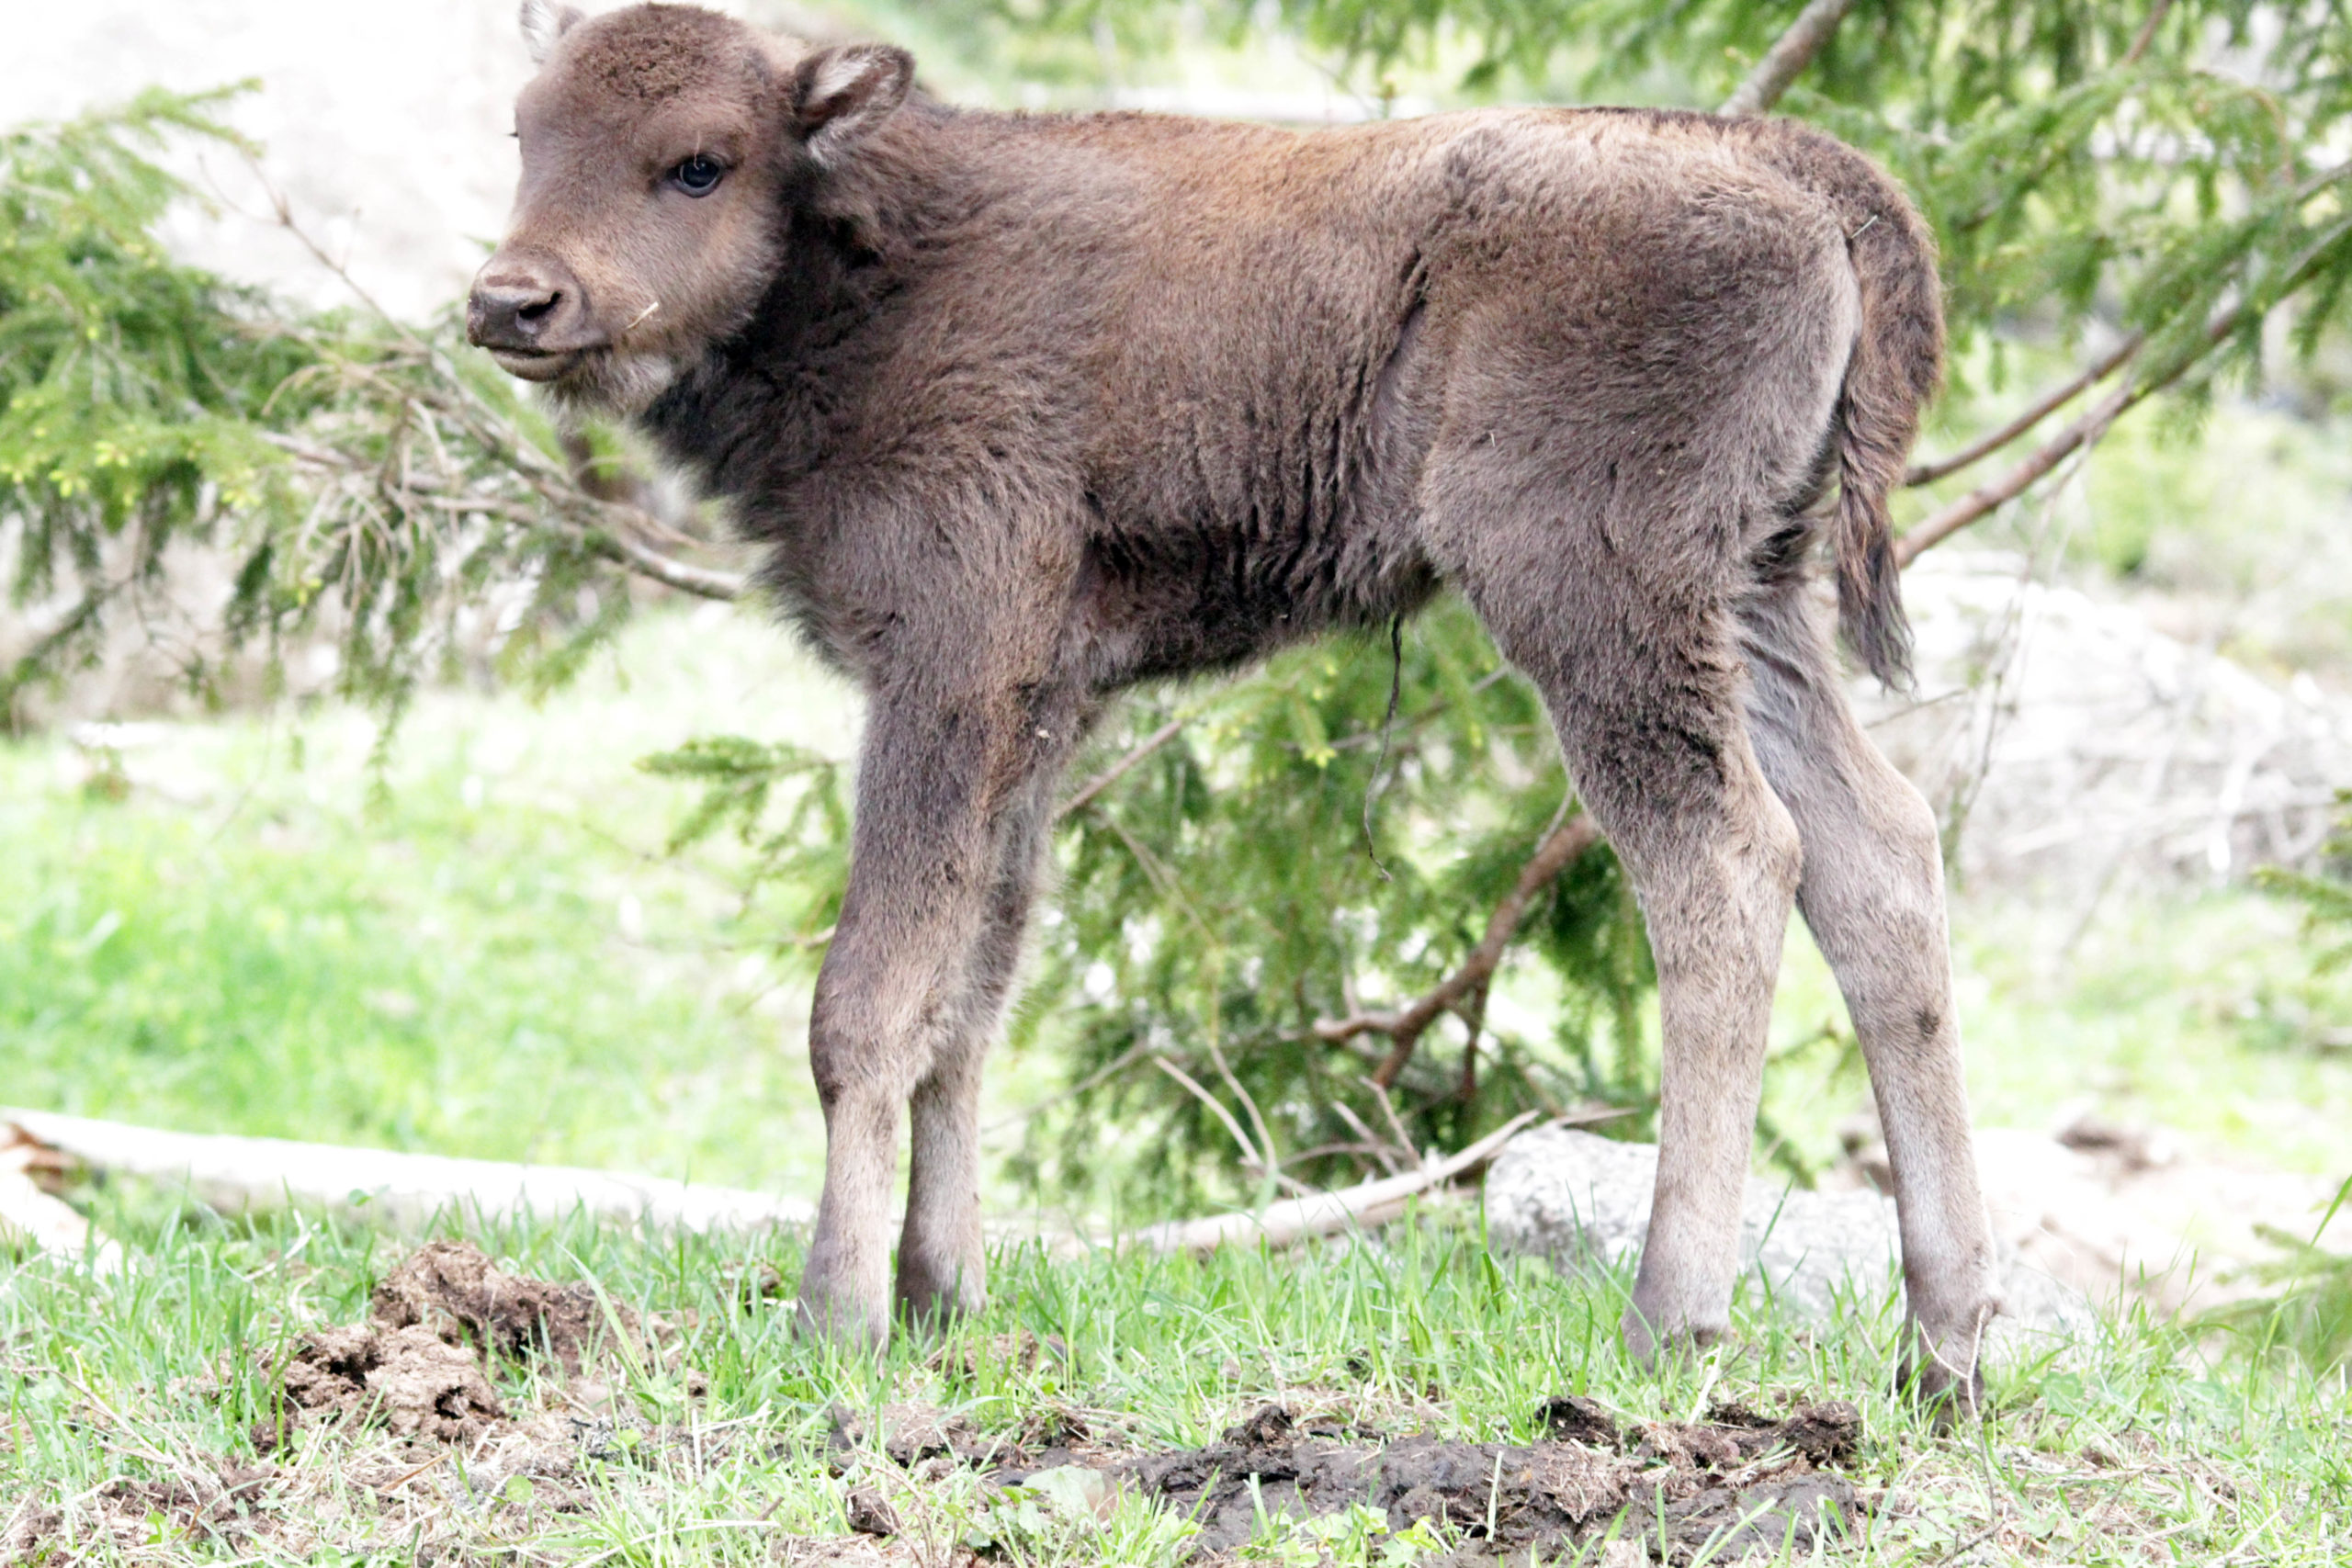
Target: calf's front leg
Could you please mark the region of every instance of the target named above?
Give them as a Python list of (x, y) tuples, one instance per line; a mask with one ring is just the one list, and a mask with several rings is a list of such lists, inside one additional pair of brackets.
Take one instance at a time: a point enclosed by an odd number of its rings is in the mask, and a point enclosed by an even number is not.
[(979, 1100), (983, 1064), (1013, 984), (1045, 848), (1049, 841), (1060, 765), (1078, 739), (1079, 721), (1061, 715), (1031, 737), (1040, 742), (1027, 784), (999, 822), (995, 874), (957, 998), (944, 1018), (928, 1073), (912, 1093), (909, 1198), (899, 1245), (896, 1291), (899, 1311), (910, 1323), (935, 1323), (985, 1304), (985, 1263), (979, 1209)]
[[(951, 1295), (978, 1300), (976, 1202), (978, 1058), (970, 984), (998, 897), (1009, 807), (1029, 795), (1048, 740), (1012, 693), (985, 692), (876, 700), (860, 762), (850, 878), (835, 934), (819, 976), (809, 1030), (810, 1062), (828, 1130), (826, 1176), (797, 1306), (802, 1328), (848, 1343), (879, 1343), (888, 1333), (889, 1214), (900, 1121), (911, 1097), (921, 1123), (912, 1207), (940, 1223), (908, 1222), (908, 1240), (922, 1258), (918, 1272), (945, 1271)], [(918, 1290), (927, 1307), (938, 1290)]]

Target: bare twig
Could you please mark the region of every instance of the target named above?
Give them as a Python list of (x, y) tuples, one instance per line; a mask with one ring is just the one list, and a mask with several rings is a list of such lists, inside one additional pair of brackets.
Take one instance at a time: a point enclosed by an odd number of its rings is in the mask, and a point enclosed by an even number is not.
[(1271, 1168), (1266, 1156), (1261, 1155), (1248, 1134), (1227, 1108), (1199, 1082), (1164, 1056), (1154, 1055), (1153, 1064), (1192, 1094), (1220, 1121), (1242, 1153), (1245, 1166), (1262, 1172)]
[(1752, 116), (1766, 112), (1820, 52), (1853, 6), (1855, 0), (1812, 0), (1718, 110), (1726, 117)]
[[(600, 500), (583, 491), (567, 497), (542, 478), (534, 484), (554, 520), (572, 529), (597, 553), (632, 571), (684, 592), (716, 600), (729, 601), (741, 597), (748, 586), (742, 575), (680, 561), (642, 542), (641, 536), (659, 536), (667, 532), (658, 522), (629, 504)], [(280, 433), (266, 433), (263, 439), (304, 464), (361, 478), (372, 478), (377, 465), (368, 459)], [(427, 498), (410, 504), (427, 504), (449, 511), (514, 516), (514, 509), (492, 498)], [(535, 513), (514, 518), (518, 521), (543, 520)], [(590, 521), (576, 515), (590, 513)]]
[(1096, 1069), (1081, 1080), (1037, 1103), (987, 1123), (981, 1129), (983, 1137), (1028, 1122), (1046, 1111), (1096, 1087), (1137, 1063), (1152, 1052), (1148, 1040), (1137, 1043), (1111, 1062)]
[(2016, 497), (2079, 448), (2096, 443), (2117, 418), (2142, 400), (2175, 382), (2205, 356), (2204, 353), (2225, 339), (2240, 324), (2243, 310), (2233, 309), (2219, 314), (2204, 330), (2204, 346), (2147, 381), (2126, 381), (2003, 475), (1981, 486), (1910, 529), (1895, 541), (1894, 553), (1898, 568), (1907, 568), (1919, 555)]
[(1170, 720), (1079, 789), (1059, 809), (1058, 817), (1066, 819), (1082, 810), (1131, 770), (1174, 739), (1190, 720), (1190, 716), (1182, 715)]
[(1248, 1117), (1261, 1154), (1263, 1173), (1272, 1178), (1280, 1178), (1280, 1166), (1272, 1135), (1254, 1100), (1232, 1071), (1213, 1032), (1205, 1044), (1222, 1082), (1236, 1097)]
[(712, 600), (731, 601), (743, 595), (747, 584), (741, 575), (679, 561), (640, 543), (627, 531), (607, 528), (588, 535), (592, 546), (629, 570), (679, 590)]
[(2007, 423), (1951, 456), (1914, 465), (1905, 475), (1904, 483), (1914, 488), (1930, 484), (1967, 468), (2014, 442), (2076, 396), (2116, 372), (2135, 356), (2145, 341), (2143, 333), (2134, 332), (2097, 362), (2068, 381), (2046, 392)]
[(1467, 999), (1489, 980), (1532, 901), (1566, 866), (1600, 840), (1600, 834), (1589, 817), (1580, 813), (1561, 823), (1545, 837), (1521, 870), (1512, 888), (1493, 911), (1482, 939), (1458, 968), (1406, 1008), (1394, 1012), (1358, 1012), (1345, 1019), (1318, 1021), (1312, 1028), (1317, 1039), (1338, 1043), (1369, 1032), (1386, 1035), (1393, 1043), (1370, 1080), (1383, 1090), (1393, 1084), (1408, 1062), (1420, 1036), (1442, 1014)]
[(2172, 0), (2154, 0), (2148, 16), (2120, 62), (2124, 66), (2135, 65), (2146, 53), (2172, 5)]
[(1387, 1087), (1374, 1078), (1368, 1077), (1365, 1081), (1382, 1112), (1385, 1121), (1399, 1147), (1404, 1150), (1408, 1157), (1424, 1164), (1428, 1163), (1428, 1151), (1415, 1151), (1408, 1131), (1398, 1115)]
[(2094, 443), (2120, 414), (2146, 393), (2127, 383), (2111, 392), (2052, 438), (2005, 473), (1973, 491), (1905, 533), (1894, 544), (1897, 567), (1907, 568), (1920, 554), (2015, 498), (2077, 449)]
[(1364, 1146), (1391, 1176), (1399, 1174), (1407, 1164), (1413, 1163), (1417, 1157), (1408, 1146), (1403, 1147), (1400, 1159), (1398, 1147), (1388, 1140), (1378, 1137), (1344, 1100), (1335, 1099), (1330, 1103), (1332, 1111), (1355, 1133)]

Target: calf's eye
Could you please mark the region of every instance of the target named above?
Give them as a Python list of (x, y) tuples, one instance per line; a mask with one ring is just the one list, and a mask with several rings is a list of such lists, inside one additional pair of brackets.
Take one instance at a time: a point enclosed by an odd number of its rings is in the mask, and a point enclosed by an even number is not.
[(684, 160), (672, 171), (671, 179), (681, 189), (690, 196), (698, 197), (707, 195), (716, 188), (725, 172), (725, 166), (711, 157), (699, 153)]

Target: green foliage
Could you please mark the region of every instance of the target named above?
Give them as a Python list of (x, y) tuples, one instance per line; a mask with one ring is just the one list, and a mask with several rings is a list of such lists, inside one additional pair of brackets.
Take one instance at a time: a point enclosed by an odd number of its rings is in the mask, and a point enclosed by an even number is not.
[(1093, 1086), (1066, 1114), (1035, 1121), (1019, 1168), (1080, 1181), (1092, 1173), (1115, 1128), (1154, 1127), (1160, 1134), (1125, 1146), (1115, 1170), (1139, 1204), (1192, 1194), (1202, 1169), (1231, 1163), (1237, 1145), (1221, 1119), (1160, 1062), (1221, 1096), (1284, 1176), (1323, 1182), (1377, 1171), (1406, 1133), (1413, 1148), (1461, 1146), (1523, 1108), (1555, 1110), (1596, 1097), (1639, 1105), (1651, 1090), (1635, 1005), (1651, 981), (1639, 920), (1611, 855), (1596, 850), (1544, 890), (1525, 919), (1521, 953), (1547, 1004), (1544, 1014), (1487, 1008), (1483, 991), (1422, 1038), (1385, 1105), (1367, 1079), (1391, 1048), (1384, 1034), (1330, 1041), (1315, 1025), (1408, 1004), (1462, 964), (1550, 821), (1566, 809), (1566, 786), (1548, 725), (1530, 687), (1504, 669), (1465, 605), (1449, 600), (1406, 634), (1399, 712), (1385, 739), (1390, 650), (1365, 638), (1286, 653), (1248, 682), (1208, 695), (1179, 691), (1130, 705), (1122, 739), (1128, 745), (1182, 716), (1180, 735), (1066, 820), (1060, 851), (1066, 879), (1045, 931), (1045, 964), (1013, 1043), (1056, 1043), (1072, 1076)]
[[(2282, 1350), (2324, 1373), (2352, 1358), (2352, 1254), (2321, 1247), (2325, 1233), (2352, 1198), (2352, 1178), (2346, 1179), (2308, 1240), (2265, 1224), (2256, 1226), (2256, 1234), (2275, 1248), (2275, 1258), (2246, 1271), (2249, 1280), (2270, 1288), (2270, 1292), (2229, 1304), (2208, 1316), (2215, 1325), (2234, 1331), (2254, 1356)], [(2313, 971), (2324, 976), (2352, 968), (2352, 812), (2348, 811), (2327, 847), (2325, 868), (2316, 874), (2301, 874), (2271, 866), (2256, 874), (2261, 884), (2301, 901), (2305, 908), (2305, 938), (2312, 947)], [(2352, 791), (2341, 797), (2352, 807)]]
[(2269, 866), (2256, 874), (2262, 885), (2301, 901), (2305, 908), (2305, 934), (2313, 948), (2314, 968), (2323, 975), (2352, 967), (2352, 790), (2339, 795), (2348, 808), (2326, 848), (2324, 868), (2310, 874)]
[[(2291, 344), (2306, 354), (2340, 321), (2352, 274), (2352, 165), (2344, 153), (2352, 119), (2352, 8), (2342, 0), (2278, 7), (2245, 0), (1860, 0), (1775, 108), (1819, 123), (1879, 156), (1905, 180), (1942, 243), (1948, 310), (1958, 347), (1999, 349), (2019, 326), (2069, 340), (2095, 320), (2152, 334), (2141, 378), (2157, 380), (2196, 359), (2201, 381), (2225, 366), (2257, 368), (2266, 319), (2293, 298)], [(1293, 30), (1374, 74), (1469, 61), (1459, 89), (1487, 95), (1507, 84), (1584, 100), (1716, 107), (1796, 17), (1804, 0), (1688, 0), (1668, 6), (1637, 0), (1224, 0), (1206, 8), (1237, 39), (1267, 23)], [(1135, 38), (1167, 37), (1180, 0), (1051, 0), (1034, 15), (1062, 27), (1115, 26)], [(2209, 355), (2209, 327), (2227, 315), (2222, 355)]]
[(309, 314), (173, 260), (154, 235), (159, 220), (188, 193), (151, 155), (174, 134), (250, 151), (215, 118), (222, 97), (148, 93), (125, 108), (0, 137), (0, 531), (14, 553), (12, 597), (43, 630), (0, 682), (4, 701), (96, 657), (108, 626), (134, 620), (164, 585), (169, 552), (184, 545), (224, 552), (233, 563), (232, 593), (209, 642), (186, 657), (184, 675), (197, 692), (215, 691), (225, 658), (254, 646), (269, 663), (295, 636), (334, 637), (344, 692), (395, 711), (421, 680), (448, 669), (461, 624), (489, 598), (503, 597), (510, 668), (541, 682), (560, 679), (628, 611), (613, 564), (623, 553), (611, 509), (586, 492), (566, 465), (553, 433), (485, 356), (463, 347), (454, 320), (415, 332), (368, 310)]
[(777, 899), (788, 906), (782, 918), (784, 946), (806, 950), (819, 946), (830, 933), (838, 914), (848, 874), (850, 828), (845, 771), (839, 763), (787, 742), (763, 744), (734, 736), (695, 738), (681, 748), (640, 759), (639, 767), (652, 775), (699, 784), (702, 797), (671, 832), (667, 848), (672, 855), (728, 828), (753, 853), (744, 884), (768, 893), (772, 919)]
[(2352, 1359), (2352, 1254), (2321, 1246), (2330, 1225), (2352, 1199), (2352, 1178), (2346, 1179), (2309, 1239), (2267, 1224), (2256, 1225), (2256, 1234), (2274, 1247), (2277, 1256), (2246, 1270), (2249, 1280), (2273, 1289), (2271, 1293), (2234, 1302), (2206, 1315), (2208, 1323), (2235, 1335), (2244, 1349), (2256, 1361), (2280, 1351), (2324, 1375)]
[(286, 458), (267, 442), (273, 396), (311, 356), (267, 321), (260, 299), (168, 258), (152, 231), (182, 189), (141, 152), (174, 131), (220, 142), (232, 140), (210, 115), (220, 100), (148, 93), (117, 114), (0, 137), (0, 511), (18, 530), (12, 592), (17, 604), (57, 590), (61, 568), (77, 581), (80, 601), (6, 680), (9, 691), (62, 652), (95, 640), (103, 602), (123, 585), (112, 574), (153, 581), (175, 536), (215, 537), (222, 510), (282, 514), (299, 505), (285, 482)]

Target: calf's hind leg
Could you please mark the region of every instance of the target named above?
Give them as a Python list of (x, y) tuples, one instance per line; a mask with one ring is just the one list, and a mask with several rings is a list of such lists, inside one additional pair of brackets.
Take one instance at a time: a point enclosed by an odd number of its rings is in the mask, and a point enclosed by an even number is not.
[(1982, 1387), (1976, 1353), (1984, 1324), (1998, 1309), (1993, 1246), (1974, 1161), (1951, 982), (1939, 844), (1934, 815), (1917, 791), (1884, 760), (1856, 722), (1836, 682), (1826, 635), (1798, 581), (1769, 582), (1742, 611), (1743, 634), (1751, 671), (1750, 729), (1766, 774), (1795, 819), (1804, 852), (1797, 903), (1847, 998), (1880, 1111), (1895, 1185), (1911, 1339), (1906, 1348), (1921, 1393), (1973, 1407)]
[(1464, 586), (1505, 652), (1544, 693), (1580, 796), (1629, 871), (1648, 926), (1660, 986), (1663, 1041), (1658, 1168), (1650, 1225), (1623, 1330), (1630, 1349), (1645, 1359), (1666, 1342), (1708, 1342), (1725, 1330), (1736, 1267), (1740, 1202), (1749, 1164), (1770, 1004), (1798, 869), (1797, 829), (1764, 779), (1742, 720), (1736, 632), (1705, 569), (1680, 577), (1590, 545), (1600, 531), (1565, 521), (1487, 529), (1469, 552)]

